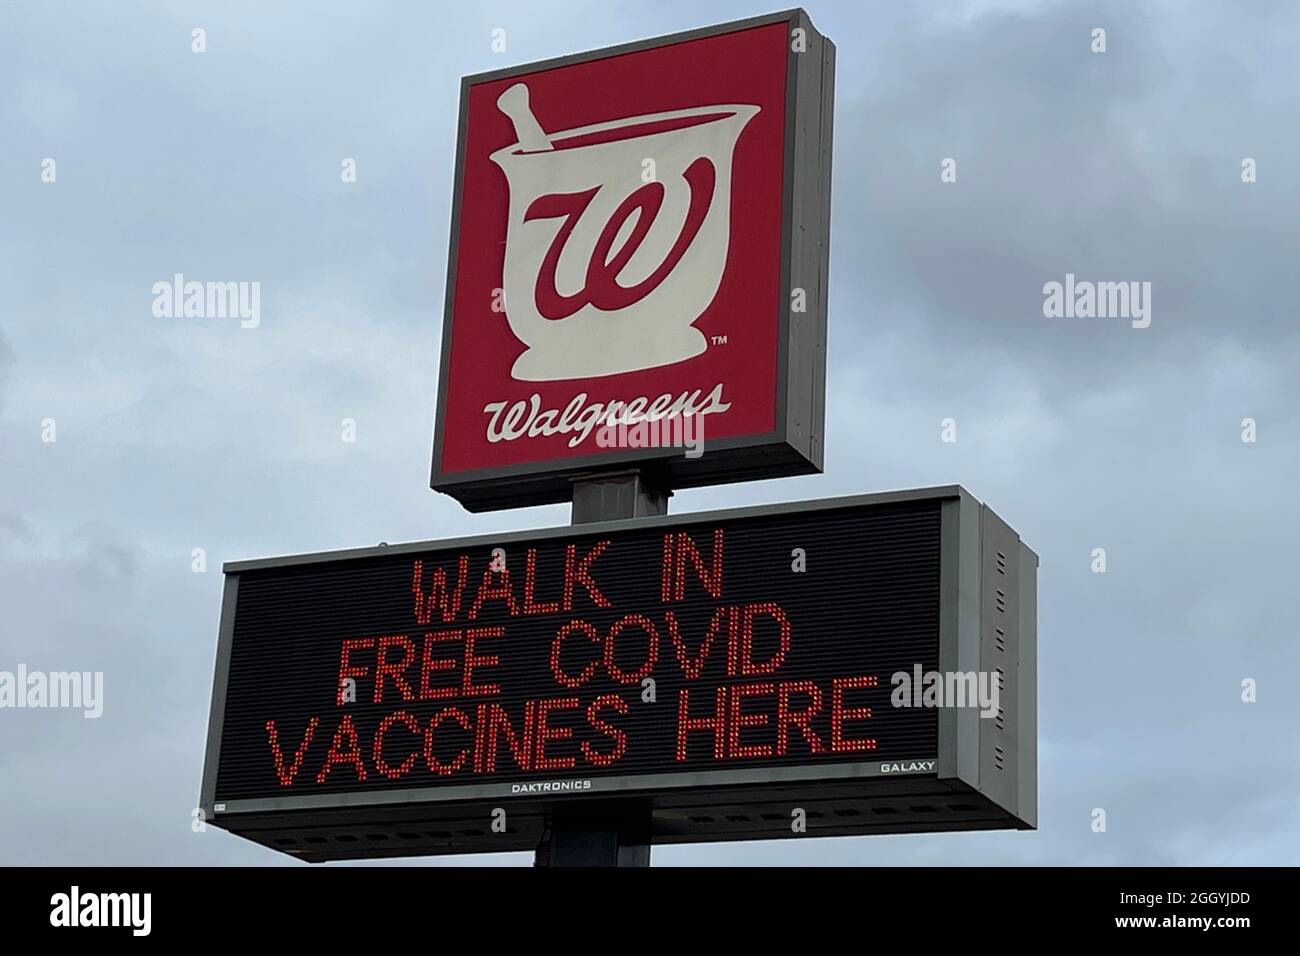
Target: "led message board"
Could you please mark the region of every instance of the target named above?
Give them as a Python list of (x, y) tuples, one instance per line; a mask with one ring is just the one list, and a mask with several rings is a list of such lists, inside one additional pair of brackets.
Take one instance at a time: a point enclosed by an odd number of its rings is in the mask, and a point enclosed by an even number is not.
[[(794, 808), (806, 814), (806, 833), (836, 834), (1033, 825), (1033, 555), (993, 514), (957, 487), (695, 514), (229, 564), (202, 800), (209, 820), (250, 838), (309, 860), (365, 856), (534, 849), (555, 806), (618, 797), (644, 801), (657, 843), (790, 836)], [(892, 675), (958, 670), (995, 673), (1002, 691), (997, 716), (894, 702)]]
[[(821, 470), (834, 46), (817, 32), (803, 10), (793, 11), (467, 77), (462, 87), (431, 485), (476, 510), (568, 500), (571, 476), (599, 467), (635, 464), (671, 488)], [(708, 455), (686, 454), (704, 442)]]

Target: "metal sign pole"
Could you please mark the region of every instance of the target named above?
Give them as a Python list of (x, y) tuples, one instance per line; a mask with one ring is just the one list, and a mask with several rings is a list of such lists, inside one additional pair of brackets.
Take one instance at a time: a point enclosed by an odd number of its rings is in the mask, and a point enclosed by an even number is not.
[[(535, 866), (650, 866), (650, 807), (639, 800), (625, 799), (606, 802), (581, 802), (552, 813), (535, 856)], [(571, 525), (667, 514), (670, 492), (651, 482), (639, 469), (579, 476), (573, 480)]]

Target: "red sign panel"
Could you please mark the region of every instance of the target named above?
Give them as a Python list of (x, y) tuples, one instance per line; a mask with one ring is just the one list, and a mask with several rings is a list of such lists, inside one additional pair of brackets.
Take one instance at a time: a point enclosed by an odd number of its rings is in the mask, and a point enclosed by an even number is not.
[[(465, 79), (432, 485), (475, 509), (559, 499), (567, 493), (567, 476), (596, 466), (657, 463), (672, 486), (728, 479), (743, 469), (749, 478), (819, 469), (820, 426), (810, 409), (787, 408), (788, 346), (794, 332), (819, 347), (824, 321), (818, 248), (792, 264), (793, 236), (796, 191), (825, 193), (821, 149), (796, 148), (795, 112), (816, 109), (819, 130), (830, 47), (800, 13)], [(818, 347), (804, 349), (795, 377), (819, 384), (824, 357)], [(810, 199), (797, 204), (824, 233), (824, 208)], [(755, 474), (755, 453), (763, 448), (776, 451)], [(791, 412), (802, 416), (792, 442)], [(797, 299), (795, 323), (785, 313)]]

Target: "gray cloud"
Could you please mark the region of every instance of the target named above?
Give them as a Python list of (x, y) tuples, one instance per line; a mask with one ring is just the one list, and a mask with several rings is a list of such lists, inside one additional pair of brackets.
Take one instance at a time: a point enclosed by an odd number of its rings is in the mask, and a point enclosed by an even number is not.
[(9, 381), (13, 373), (14, 357), (13, 351), (4, 334), (0, 328), (0, 411), (4, 406), (4, 400)]

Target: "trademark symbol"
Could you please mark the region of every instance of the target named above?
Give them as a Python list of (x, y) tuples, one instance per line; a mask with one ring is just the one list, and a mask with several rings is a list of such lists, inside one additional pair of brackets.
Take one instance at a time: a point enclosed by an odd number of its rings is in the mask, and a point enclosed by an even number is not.
[(711, 337), (712, 345), (723, 345), (727, 344), (728, 338), (726, 334), (721, 335), (715, 335)]

